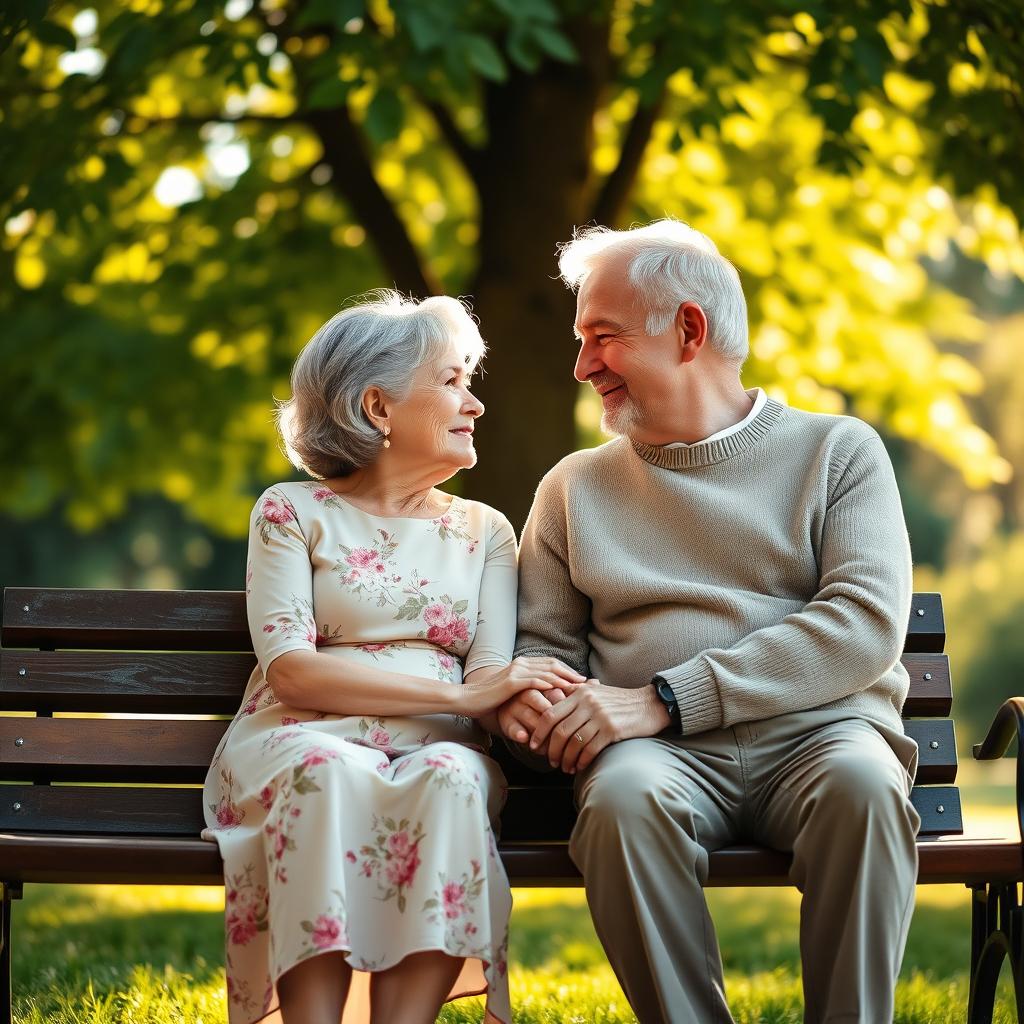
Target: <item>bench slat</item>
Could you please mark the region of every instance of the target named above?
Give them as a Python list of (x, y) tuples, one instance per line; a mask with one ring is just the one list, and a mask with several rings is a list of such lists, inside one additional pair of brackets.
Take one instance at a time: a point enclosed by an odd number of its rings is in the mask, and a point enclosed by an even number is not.
[(0, 656), (0, 700), (4, 709), (17, 711), (192, 714), (224, 714), (233, 716), (237, 711), (248, 680), (256, 663), (254, 654), (234, 653), (183, 654), (179, 653), (1, 651)]
[[(161, 835), (171, 837), (196, 837), (204, 826), (201, 789), (191, 788), (127, 786), (123, 787), (66, 785), (40, 786), (12, 784), (0, 786), (0, 830), (46, 833), (79, 833), (89, 835)], [(567, 840), (575, 817), (570, 788), (511, 788), (502, 818), (501, 842)], [(922, 817), (921, 836), (954, 835), (963, 833), (958, 790), (948, 787), (915, 787), (911, 798)], [(942, 805), (945, 811), (939, 814), (935, 808)]]
[(68, 718), (0, 718), (0, 768), (7, 779), (70, 781), (200, 782), (204, 779), (218, 742), (229, 723), (223, 720), (139, 720)]
[[(229, 724), (227, 720), (181, 719), (41, 718), (0, 718), (0, 766), (6, 779), (42, 781), (203, 782), (218, 742)], [(957, 768), (955, 739), (951, 720), (921, 720), (905, 723), (906, 731), (921, 747), (917, 782), (925, 784), (955, 781)], [(492, 750), (506, 772), (508, 784), (539, 789), (565, 788), (567, 781), (561, 773), (538, 774), (519, 763), (497, 742)]]
[[(0, 639), (5, 647), (185, 650), (220, 650), (247, 651), (252, 649), (246, 620), (244, 591), (151, 591), (36, 588), (6, 588), (4, 592), (3, 623)], [(914, 594), (905, 647), (907, 653), (942, 652), (945, 642), (945, 628), (940, 595), (933, 593)]]
[[(253, 653), (180, 653), (85, 651), (35, 651), (1, 650), (0, 655), (0, 700), (3, 710), (59, 712), (111, 712), (219, 714), (234, 715), (256, 661)], [(910, 689), (904, 710), (905, 717), (929, 716), (944, 717), (950, 714), (952, 696), (948, 657), (940, 654), (910, 654), (901, 658), (910, 678)]]
[[(0, 881), (21, 883), (216, 884), (222, 883), (222, 867), (217, 845), (197, 839), (131, 839), (21, 835), (0, 835)], [(978, 883), (1022, 880), (1024, 874), (1021, 844), (1016, 840), (943, 840), (919, 844), (919, 884)], [(789, 854), (748, 846), (734, 846), (711, 853), (708, 886), (788, 886)], [(582, 884), (564, 843), (501, 843), (498, 849), (513, 884), (561, 886)]]

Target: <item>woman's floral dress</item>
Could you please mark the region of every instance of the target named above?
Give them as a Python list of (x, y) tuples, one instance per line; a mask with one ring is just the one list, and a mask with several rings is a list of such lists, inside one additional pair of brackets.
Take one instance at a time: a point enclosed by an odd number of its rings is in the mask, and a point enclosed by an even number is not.
[(368, 973), (393, 967), (411, 953), (436, 949), (467, 960), (450, 997), (487, 992), (487, 1020), (510, 1022), (506, 954), (511, 899), (507, 877), (497, 854), (492, 826), (504, 801), (505, 785), (501, 770), (485, 753), (489, 739), (473, 720), (452, 714), (408, 717), (345, 716), (300, 710), (278, 703), (264, 677), (273, 660), (287, 651), (302, 651), (459, 685), (465, 672), (510, 661), (515, 633), (516, 574), (514, 533), (504, 516), (484, 505), (455, 497), (447, 513), (432, 520), (375, 516), (361, 511), (320, 483), (289, 482), (270, 487), (258, 500), (251, 518), (246, 588), (248, 619), (258, 663), (246, 688), (243, 704), (220, 744), (205, 783), (206, 837), (217, 840), (225, 863), (227, 988), (231, 1024), (251, 1024), (277, 1008), (276, 979), (307, 957), (340, 950), (355, 971), (343, 1021), (366, 1020)]

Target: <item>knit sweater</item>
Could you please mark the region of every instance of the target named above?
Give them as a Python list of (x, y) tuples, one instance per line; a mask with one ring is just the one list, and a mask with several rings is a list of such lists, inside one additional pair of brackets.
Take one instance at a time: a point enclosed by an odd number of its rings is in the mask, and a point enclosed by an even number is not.
[(837, 708), (897, 731), (910, 680), (899, 660), (910, 614), (912, 571), (908, 538), (891, 463), (878, 433), (857, 418), (801, 412), (771, 399), (743, 429), (705, 445), (672, 449), (619, 439), (565, 457), (541, 480), (521, 543), (517, 655), (553, 655), (607, 685), (635, 688), (649, 684), (656, 674), (668, 680), (678, 700), (685, 735), (814, 708)]

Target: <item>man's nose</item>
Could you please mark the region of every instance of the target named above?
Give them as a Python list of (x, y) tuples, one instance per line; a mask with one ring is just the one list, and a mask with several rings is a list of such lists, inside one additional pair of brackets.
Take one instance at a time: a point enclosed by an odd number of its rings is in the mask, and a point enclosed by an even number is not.
[(574, 376), (579, 382), (584, 383), (594, 374), (605, 369), (604, 363), (600, 358), (596, 344), (584, 340), (581, 345), (574, 369)]

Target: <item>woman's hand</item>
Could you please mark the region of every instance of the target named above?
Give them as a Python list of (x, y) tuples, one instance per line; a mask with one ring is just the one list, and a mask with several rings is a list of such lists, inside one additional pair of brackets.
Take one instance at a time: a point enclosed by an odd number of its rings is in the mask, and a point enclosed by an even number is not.
[(458, 713), (474, 718), (479, 718), (493, 711), (518, 694), (529, 689), (544, 691), (557, 688), (567, 694), (586, 681), (586, 677), (576, 672), (557, 659), (552, 657), (522, 656), (513, 660), (509, 665), (499, 668), (483, 668), (470, 673), (461, 686), (458, 701)]

